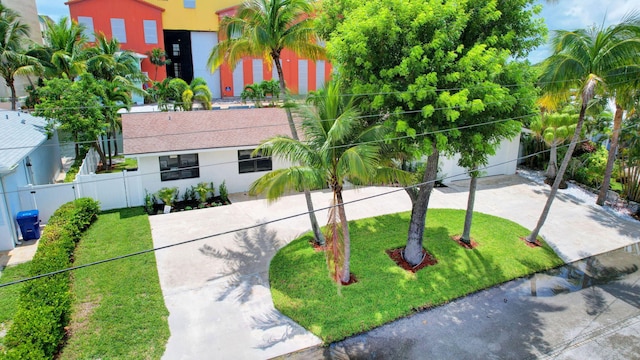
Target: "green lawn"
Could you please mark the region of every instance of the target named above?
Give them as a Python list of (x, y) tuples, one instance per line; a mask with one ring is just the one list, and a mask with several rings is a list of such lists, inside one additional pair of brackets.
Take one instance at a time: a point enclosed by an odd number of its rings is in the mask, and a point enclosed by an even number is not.
[(339, 289), (329, 278), (323, 253), (315, 251), (309, 244), (310, 235), (296, 239), (277, 253), (270, 265), (270, 281), (273, 300), (277, 309), (328, 343), (368, 330), (412, 313), (419, 309), (440, 305), (453, 299), (541, 270), (562, 265), (563, 261), (547, 246), (532, 249), (518, 238), (529, 234), (528, 230), (510, 221), (479, 213), (474, 214), (472, 237), (480, 245), (474, 250), (464, 249), (449, 237), (461, 234), (465, 214), (463, 210), (429, 209), (427, 217), (427, 228), (425, 232), (425, 247), (439, 262), (414, 274), (401, 269), (386, 255), (385, 250), (405, 246), (410, 213), (394, 214), (350, 222), (352, 245), (351, 270), (359, 282)]
[[(125, 158), (121, 156), (112, 156), (112, 160), (114, 163), (112, 169), (108, 170), (99, 171), (98, 173), (108, 173), (121, 172), (126, 169), (127, 170), (133, 170), (138, 168), (137, 160), (134, 158)], [(116, 161), (120, 161), (117, 164)]]
[[(160, 288), (154, 253), (150, 253), (73, 271), (72, 289), (75, 299), (70, 327), (71, 335), (61, 355), (60, 359), (159, 359), (162, 355), (169, 336), (169, 330), (167, 320), (168, 314)], [(103, 259), (147, 249), (153, 247), (148, 217), (142, 208), (132, 208), (102, 213), (97, 220), (83, 236), (75, 252), (75, 266)]]
[[(23, 284), (18, 284), (0, 288), (0, 331), (8, 329), (10, 325), (16, 310), (20, 292)], [(27, 277), (30, 264), (28, 263), (24, 263), (13, 266), (6, 267), (0, 271), (0, 284), (22, 279)], [(0, 337), (0, 349), (2, 342), (2, 337)]]

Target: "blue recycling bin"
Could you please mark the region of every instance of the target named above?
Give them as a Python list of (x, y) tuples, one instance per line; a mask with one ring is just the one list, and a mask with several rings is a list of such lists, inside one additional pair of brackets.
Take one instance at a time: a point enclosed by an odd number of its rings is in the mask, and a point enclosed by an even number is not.
[(29, 240), (40, 239), (40, 229), (39, 210), (29, 210), (27, 211), (22, 211), (18, 213), (16, 219), (19, 225), (23, 238), (25, 241)]

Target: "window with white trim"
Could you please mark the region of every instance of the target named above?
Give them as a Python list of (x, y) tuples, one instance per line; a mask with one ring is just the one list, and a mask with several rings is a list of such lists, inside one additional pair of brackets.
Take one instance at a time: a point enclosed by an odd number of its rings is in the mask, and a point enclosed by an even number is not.
[(113, 38), (117, 40), (121, 43), (126, 43), (127, 41), (126, 30), (125, 25), (125, 21), (124, 19), (116, 18), (110, 18), (112, 38)]
[(272, 170), (272, 161), (271, 157), (264, 157), (259, 152), (256, 156), (252, 156), (253, 149), (249, 150), (239, 150), (238, 153), (239, 169), (239, 173), (263, 172)]
[(159, 160), (161, 177), (161, 181), (167, 181), (192, 178), (199, 178), (199, 165), (198, 154), (184, 154), (180, 155), (159, 156)]
[(144, 37), (146, 45), (147, 44), (158, 44), (157, 27), (156, 21), (154, 20), (143, 20)]
[(82, 16), (78, 16), (77, 19), (78, 24), (84, 26), (83, 34), (87, 37), (88, 41), (93, 42), (95, 41), (93, 18), (91, 17)]

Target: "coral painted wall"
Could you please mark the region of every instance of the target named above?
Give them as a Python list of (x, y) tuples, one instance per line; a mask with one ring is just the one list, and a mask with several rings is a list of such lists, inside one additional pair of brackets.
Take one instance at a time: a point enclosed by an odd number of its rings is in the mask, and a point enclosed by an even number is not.
[[(121, 48), (143, 54), (154, 48), (164, 48), (163, 25), (163, 9), (141, 0), (78, 0), (67, 2), (73, 20), (77, 21), (79, 16), (93, 18), (94, 32), (103, 32), (110, 40), (113, 36), (111, 25), (111, 19), (124, 19), (126, 35), (126, 42), (121, 42)], [(145, 41), (143, 20), (154, 20), (156, 24), (157, 43), (148, 45)], [(154, 77), (156, 70), (155, 66), (147, 58), (142, 61), (141, 67), (143, 72), (148, 72), (150, 79)], [(159, 67), (157, 81), (166, 78), (166, 71), (164, 67)]]

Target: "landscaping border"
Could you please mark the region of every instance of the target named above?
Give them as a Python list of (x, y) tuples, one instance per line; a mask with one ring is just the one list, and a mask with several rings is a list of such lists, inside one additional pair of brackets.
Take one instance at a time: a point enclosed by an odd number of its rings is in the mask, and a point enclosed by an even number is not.
[[(1, 359), (51, 359), (58, 352), (65, 336), (65, 328), (69, 322), (71, 309), (70, 272), (65, 272), (26, 282), (20, 296), (18, 307), (13, 323), (4, 340), (5, 352), (0, 355)], [(89, 198), (81, 198), (65, 204), (55, 211), (44, 230), (36, 253), (30, 265), (29, 276), (34, 276), (67, 268), (72, 265), (74, 250), (82, 232), (87, 229), (96, 218), (99, 211), (99, 202)]]

